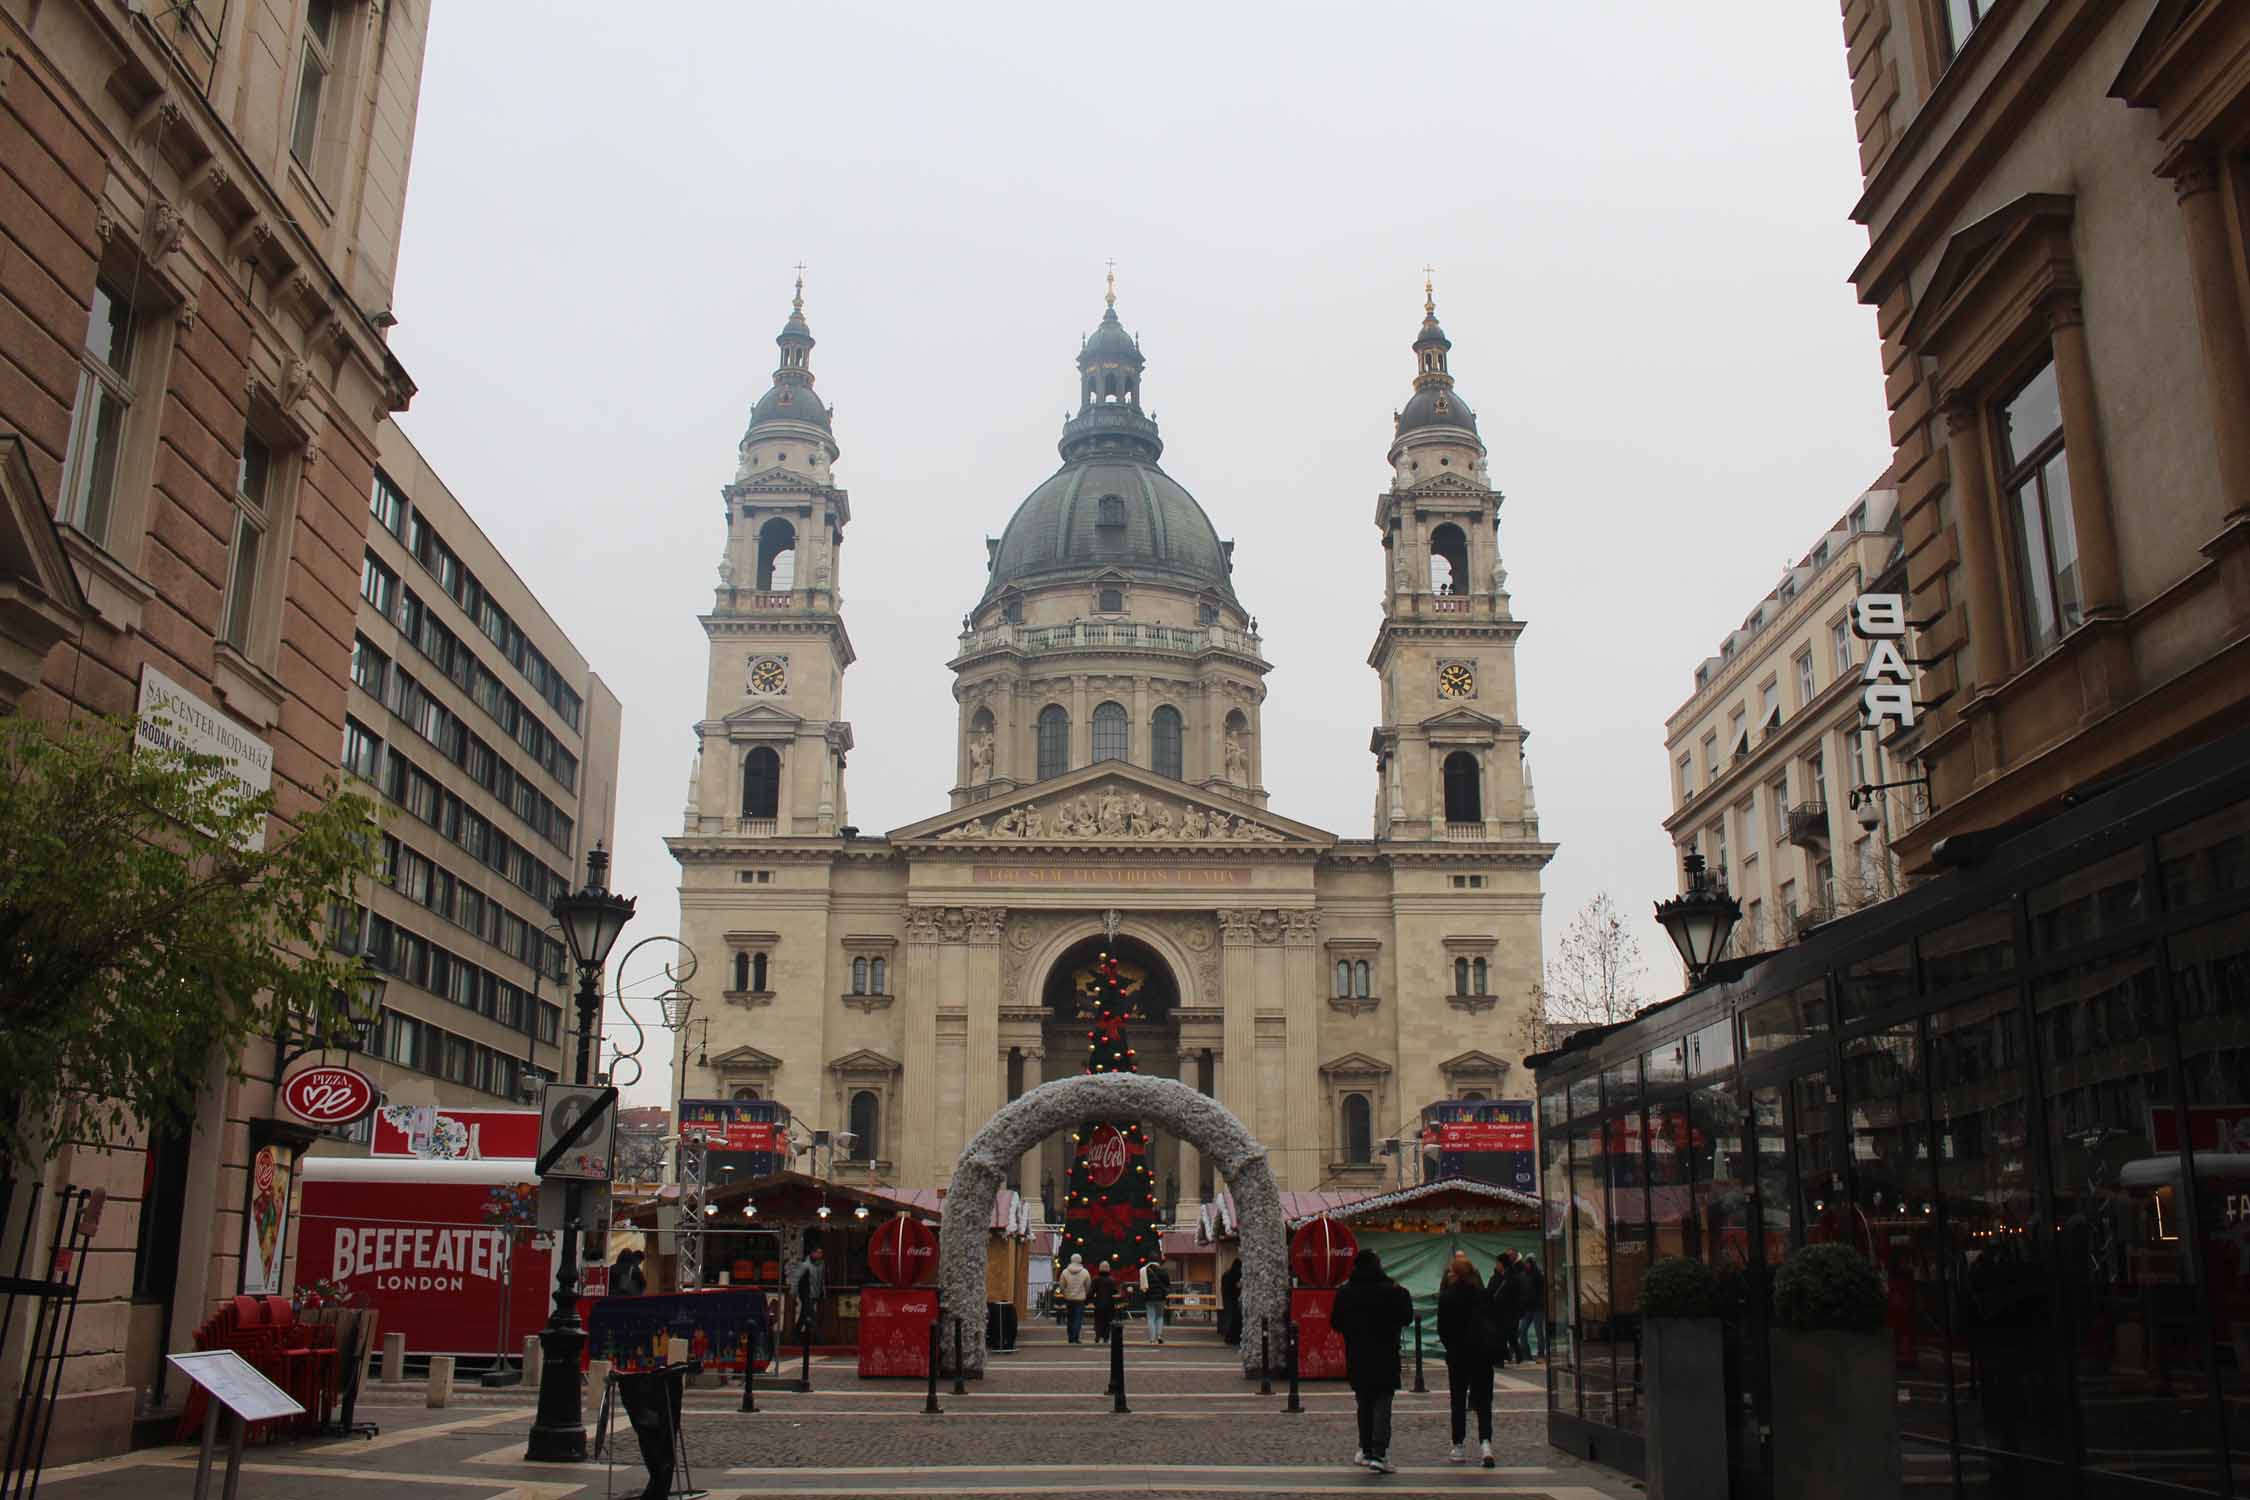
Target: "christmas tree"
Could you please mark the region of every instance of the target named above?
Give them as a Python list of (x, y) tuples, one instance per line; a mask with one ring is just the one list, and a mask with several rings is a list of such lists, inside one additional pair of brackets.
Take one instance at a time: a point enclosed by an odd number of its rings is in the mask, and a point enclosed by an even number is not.
[[(1142, 1263), (1160, 1258), (1154, 1175), (1149, 1164), (1147, 1137), (1137, 1123), (1100, 1122), (1081, 1126), (1071, 1137), (1073, 1145), (1060, 1263), (1079, 1253), (1090, 1270), (1107, 1260), (1120, 1283), (1136, 1279)], [(1101, 954), (1092, 972), (1092, 993), (1081, 1000), (1081, 1013), (1090, 1015), (1086, 1071), (1090, 1073), (1137, 1072), (1134, 1050), (1128, 1043), (1127, 1025), (1134, 1015), (1133, 1004), (1124, 991), (1125, 977), (1114, 956)]]

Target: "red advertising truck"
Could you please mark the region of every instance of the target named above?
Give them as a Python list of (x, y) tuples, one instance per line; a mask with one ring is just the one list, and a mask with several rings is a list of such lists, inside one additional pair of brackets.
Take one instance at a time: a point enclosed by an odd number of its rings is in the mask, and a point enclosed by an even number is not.
[(323, 1279), (346, 1287), (354, 1304), (379, 1309), (382, 1332), (405, 1334), (407, 1353), (490, 1357), (544, 1326), (553, 1287), (552, 1236), (534, 1231), (536, 1188), (531, 1158), (455, 1160), (313, 1157), (303, 1161), (296, 1281), (300, 1288)]

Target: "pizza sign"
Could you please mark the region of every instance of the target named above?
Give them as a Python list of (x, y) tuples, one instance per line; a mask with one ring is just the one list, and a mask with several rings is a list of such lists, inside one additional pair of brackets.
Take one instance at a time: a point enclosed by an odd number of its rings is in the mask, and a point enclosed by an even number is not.
[(1089, 1179), (1096, 1185), (1105, 1188), (1114, 1186), (1124, 1174), (1128, 1158), (1127, 1145), (1124, 1135), (1115, 1127), (1106, 1123), (1097, 1126), (1090, 1136), (1084, 1152)]
[(377, 1090), (371, 1079), (354, 1069), (340, 1066), (317, 1066), (293, 1075), (282, 1088), (282, 1103), (294, 1116), (320, 1127), (334, 1127), (354, 1122), (376, 1107)]

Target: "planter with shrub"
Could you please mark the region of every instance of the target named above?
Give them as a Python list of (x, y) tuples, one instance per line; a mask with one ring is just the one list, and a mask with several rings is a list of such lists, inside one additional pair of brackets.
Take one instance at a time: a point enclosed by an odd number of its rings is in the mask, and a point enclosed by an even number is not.
[(1773, 1494), (1821, 1496), (1829, 1500), (1894, 1500), (1900, 1489), (1901, 1460), (1891, 1339), (1887, 1330), (1887, 1297), (1872, 1262), (1848, 1245), (1832, 1243), (1804, 1246), (1788, 1256), (1773, 1276), (1771, 1352)]
[(1646, 1476), (1649, 1500), (1726, 1500), (1728, 1489), (1725, 1413), (1723, 1340), (1717, 1276), (1706, 1263), (1682, 1257), (1665, 1257), (1653, 1262), (1643, 1282), (1641, 1299), (1645, 1333), (1644, 1376), (1647, 1391)]

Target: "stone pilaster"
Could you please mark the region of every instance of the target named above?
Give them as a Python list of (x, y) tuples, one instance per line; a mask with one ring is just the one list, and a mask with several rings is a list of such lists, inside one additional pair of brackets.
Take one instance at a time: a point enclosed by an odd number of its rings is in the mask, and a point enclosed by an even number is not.
[(906, 1053), (901, 1088), (899, 1167), (902, 1182), (934, 1183), (949, 1163), (940, 1164), (933, 1149), (937, 1138), (935, 1059), (937, 1046), (936, 1015), (939, 984), (938, 963), (940, 937), (937, 907), (913, 907), (908, 909), (907, 938), (898, 989)]

